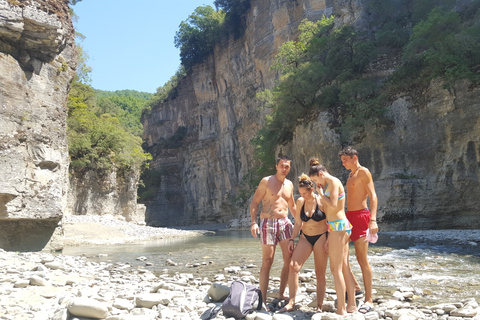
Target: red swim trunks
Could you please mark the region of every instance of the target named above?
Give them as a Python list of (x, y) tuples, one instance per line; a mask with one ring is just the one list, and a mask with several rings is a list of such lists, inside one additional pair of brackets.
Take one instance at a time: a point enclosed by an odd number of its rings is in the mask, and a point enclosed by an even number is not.
[(360, 210), (352, 211), (347, 211), (346, 214), (347, 219), (349, 220), (353, 227), (350, 237), (351, 240), (354, 241), (366, 236), (366, 232), (369, 227), (370, 216), (370, 212), (368, 208)]

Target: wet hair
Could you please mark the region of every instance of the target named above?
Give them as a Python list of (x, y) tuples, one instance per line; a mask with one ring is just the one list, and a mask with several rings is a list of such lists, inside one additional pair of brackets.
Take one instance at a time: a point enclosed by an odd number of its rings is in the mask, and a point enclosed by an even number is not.
[(319, 174), (319, 172), (327, 172), (326, 168), (322, 165), (320, 163), (318, 158), (311, 158), (310, 161), (310, 165), (309, 176), (315, 176)]
[(300, 187), (298, 188), (303, 187), (307, 188), (308, 191), (312, 190), (314, 188), (314, 184), (312, 180), (307, 175), (303, 173), (299, 178), (299, 182), (298, 185)]
[(292, 160), (287, 156), (285, 155), (282, 156), (280, 156), (276, 159), (276, 163), (278, 166), (278, 163), (282, 160), (289, 161), (291, 165)]
[(346, 156), (350, 156), (348, 157), (353, 158), (353, 156), (357, 156), (358, 158), (358, 154), (357, 150), (353, 149), (353, 148), (349, 146), (347, 147), (346, 147), (338, 153), (339, 157)]

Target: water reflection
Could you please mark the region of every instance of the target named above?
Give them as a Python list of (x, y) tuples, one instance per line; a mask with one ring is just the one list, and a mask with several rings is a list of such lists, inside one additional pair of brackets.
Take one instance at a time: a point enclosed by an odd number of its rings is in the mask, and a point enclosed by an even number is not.
[[(416, 301), (426, 304), (442, 302), (455, 302), (461, 299), (474, 297), (480, 295), (480, 259), (479, 252), (473, 248), (458, 246), (418, 244), (414, 245), (411, 240), (395, 238), (382, 234), (377, 243), (370, 246), (369, 257), (373, 271), (374, 279), (373, 287), (377, 292), (374, 296), (382, 295), (389, 298), (400, 287), (411, 287), (423, 290), (426, 295), (419, 297)], [(215, 235), (190, 238), (181, 238), (167, 239), (135, 245), (120, 245), (97, 247), (70, 247), (63, 250), (64, 255), (84, 255), (91, 261), (127, 262), (136, 267), (146, 267), (145, 263), (135, 259), (140, 256), (146, 256), (148, 262), (154, 265), (147, 268), (158, 274), (167, 271), (172, 274), (178, 272), (192, 273), (200, 277), (211, 277), (216, 274), (223, 273), (223, 268), (229, 266), (246, 266), (252, 264), (258, 267), (249, 269), (257, 278), (261, 262), (261, 249), (260, 240), (252, 237), (249, 231), (219, 231)], [(361, 282), (361, 271), (355, 259), (353, 246), (350, 247), (350, 259), (352, 268), (359, 282)], [(271, 276), (278, 277), (282, 263), (279, 247)], [(334, 289), (333, 278), (327, 272), (327, 286)], [(313, 268), (313, 259), (311, 256), (305, 264), (304, 268)], [(166, 266), (167, 259), (176, 262), (177, 266)]]

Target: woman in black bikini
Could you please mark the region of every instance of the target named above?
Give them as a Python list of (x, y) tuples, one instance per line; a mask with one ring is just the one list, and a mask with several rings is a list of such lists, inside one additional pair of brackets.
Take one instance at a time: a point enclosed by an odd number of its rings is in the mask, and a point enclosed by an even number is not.
[[(289, 242), (289, 250), (293, 253), (290, 264), (289, 273), (289, 303), (279, 311), (284, 312), (293, 311), (295, 304), (295, 298), (298, 288), (298, 275), (303, 265), (312, 252), (314, 253), (315, 270), (317, 282), (317, 312), (321, 312), (321, 309), (326, 289), (326, 282), (325, 278), (328, 255), (327, 238), (328, 234), (325, 213), (321, 210), (323, 207), (320, 203), (320, 199), (314, 192), (314, 183), (307, 175), (303, 174), (299, 179), (299, 192), (301, 196), (296, 200), (297, 214), (295, 218), (295, 223), (291, 238)], [(294, 239), (300, 233), (300, 238), (294, 250)]]

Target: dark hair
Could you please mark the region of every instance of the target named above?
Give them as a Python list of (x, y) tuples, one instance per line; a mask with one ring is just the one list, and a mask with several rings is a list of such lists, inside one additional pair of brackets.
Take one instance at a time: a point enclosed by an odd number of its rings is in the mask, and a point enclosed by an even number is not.
[(318, 158), (311, 158), (310, 161), (310, 165), (309, 176), (314, 176), (319, 174), (319, 172), (327, 172), (326, 168), (322, 165), (320, 163)]
[(277, 166), (278, 164), (281, 160), (289, 161), (291, 163), (292, 161), (288, 156), (284, 155), (279, 157), (278, 157), (276, 161)]
[(299, 187), (303, 187), (307, 188), (308, 191), (312, 190), (314, 186), (313, 182), (307, 175), (303, 173), (299, 178)]
[(348, 157), (353, 158), (353, 156), (357, 156), (358, 158), (358, 154), (357, 150), (353, 149), (353, 148), (349, 146), (347, 147), (346, 147), (338, 153), (339, 157), (344, 156), (350, 156)]

